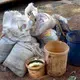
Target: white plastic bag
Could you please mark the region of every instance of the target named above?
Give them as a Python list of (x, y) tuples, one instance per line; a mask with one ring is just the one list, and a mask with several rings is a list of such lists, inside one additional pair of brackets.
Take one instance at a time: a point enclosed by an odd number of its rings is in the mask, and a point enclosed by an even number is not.
[[(38, 36), (39, 35), (48, 29), (53, 28), (55, 26), (56, 22), (57, 21), (53, 18), (51, 18), (53, 17), (46, 13), (38, 13), (38, 12), (37, 8), (33, 6), (33, 3), (30, 3), (25, 10), (25, 15), (30, 17), (30, 19), (32, 19), (34, 18), (34, 20), (32, 20), (34, 25), (32, 26), (31, 35), (34, 36)], [(32, 17), (33, 18), (31, 18), (31, 17)]]
[(33, 36), (38, 36), (44, 32), (48, 29), (49, 29), (54, 27), (56, 23), (55, 19), (52, 19), (51, 16), (46, 13), (38, 13), (37, 18), (36, 16), (36, 21), (34, 26), (36, 26), (35, 31), (31, 33)]

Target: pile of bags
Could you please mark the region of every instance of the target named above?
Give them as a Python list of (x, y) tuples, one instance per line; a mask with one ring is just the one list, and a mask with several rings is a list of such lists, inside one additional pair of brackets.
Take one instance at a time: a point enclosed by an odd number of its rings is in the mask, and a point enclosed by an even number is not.
[[(22, 77), (23, 77), (27, 70), (26, 69), (25, 64), (26, 60), (27, 60), (32, 57), (35, 56), (43, 57), (44, 59), (44, 53), (41, 48), (45, 45), (44, 44), (51, 40), (56, 40), (60, 39), (61, 35), (62, 37), (63, 31), (63, 30), (66, 31), (70, 30), (66, 27), (67, 25), (67, 20), (63, 17), (59, 15), (56, 14), (52, 15), (52, 16), (46, 13), (38, 13), (38, 9), (32, 5), (34, 4), (32, 3), (30, 3), (25, 10), (24, 14), (19, 13), (21, 12), (15, 11), (7, 11), (4, 13), (3, 20), (3, 27), (2, 36), (4, 37), (1, 37), (0, 42), (0, 63), (1, 63), (5, 66), (7, 67), (17, 75), (17, 76)], [(61, 21), (61, 24), (58, 23)], [(64, 26), (65, 24), (65, 28)], [(65, 32), (64, 34), (66, 34)], [(61, 25), (63, 26), (60, 26)], [(64, 38), (64, 35), (63, 36)], [(40, 46), (41, 45), (43, 46)]]

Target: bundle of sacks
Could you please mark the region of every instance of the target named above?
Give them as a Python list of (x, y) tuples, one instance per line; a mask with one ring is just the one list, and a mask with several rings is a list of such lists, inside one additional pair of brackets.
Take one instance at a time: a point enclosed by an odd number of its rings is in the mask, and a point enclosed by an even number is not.
[[(3, 27), (2, 36), (3, 36), (0, 40), (0, 63), (4, 63), (2, 64), (7, 67), (17, 75), (17, 76), (22, 77), (23, 77), (27, 70), (26, 69), (25, 64), (26, 60), (27, 60), (32, 57), (35, 56), (37, 56), (44, 57), (44, 53), (42, 51), (39, 46), (39, 44), (36, 39), (37, 38), (38, 39), (42, 39), (44, 43), (48, 42), (50, 40), (58, 40), (58, 37), (55, 30), (51, 29), (56, 25), (56, 20), (60, 20), (59, 19), (65, 22), (66, 24), (67, 22), (67, 20), (61, 16), (57, 15), (51, 16), (49, 14), (45, 13), (38, 13), (38, 12), (37, 8), (33, 6), (33, 3), (30, 3), (25, 10), (25, 13), (23, 14), (19, 13), (21, 12), (15, 11), (7, 11), (4, 13), (3, 20)], [(36, 38), (34, 38), (35, 36)]]

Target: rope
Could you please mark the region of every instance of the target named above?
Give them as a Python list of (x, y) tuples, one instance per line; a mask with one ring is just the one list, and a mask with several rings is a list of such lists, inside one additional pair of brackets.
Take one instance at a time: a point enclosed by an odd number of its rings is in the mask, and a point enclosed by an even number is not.
[(56, 21), (58, 26), (60, 30), (64, 37), (66, 37), (66, 36), (63, 31), (59, 21), (57, 19)]

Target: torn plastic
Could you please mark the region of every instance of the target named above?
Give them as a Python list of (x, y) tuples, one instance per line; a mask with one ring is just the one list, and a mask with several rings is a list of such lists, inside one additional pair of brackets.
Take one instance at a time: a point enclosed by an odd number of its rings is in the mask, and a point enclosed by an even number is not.
[(70, 80), (77, 80), (77, 77), (75, 76), (71, 76), (67, 79)]
[(68, 23), (67, 19), (62, 16), (58, 14), (53, 14), (52, 17), (65, 23), (65, 24), (69, 24)]

